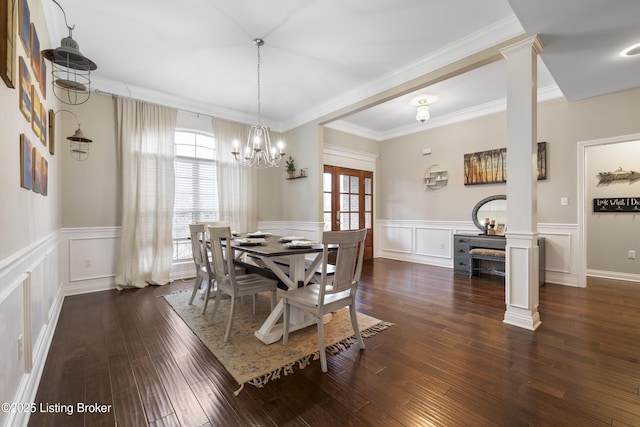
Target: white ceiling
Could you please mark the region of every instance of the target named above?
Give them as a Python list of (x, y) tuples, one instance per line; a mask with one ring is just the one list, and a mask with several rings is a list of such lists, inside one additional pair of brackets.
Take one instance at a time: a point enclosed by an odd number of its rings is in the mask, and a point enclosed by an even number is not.
[[(539, 69), (540, 99), (559, 96), (555, 81), (569, 100), (640, 86), (640, 58), (624, 59), (615, 55), (627, 45), (640, 42), (637, 20), (640, 2), (635, 0), (604, 0), (359, 0), (163, 0), (59, 0), (83, 54), (97, 63), (92, 86), (98, 90), (166, 104), (231, 120), (250, 122), (257, 121), (257, 51), (251, 39), (262, 38), (262, 122), (281, 132), (333, 112), (523, 33), (539, 34), (545, 47)], [(419, 91), (440, 97), (431, 109), (432, 118), (423, 125), (415, 120), (415, 107), (408, 104), (415, 92), (339, 120), (330, 126), (379, 140), (502, 109), (506, 95), (504, 61), (500, 61)], [(51, 0), (42, 0), (53, 46), (67, 34), (62, 13)]]

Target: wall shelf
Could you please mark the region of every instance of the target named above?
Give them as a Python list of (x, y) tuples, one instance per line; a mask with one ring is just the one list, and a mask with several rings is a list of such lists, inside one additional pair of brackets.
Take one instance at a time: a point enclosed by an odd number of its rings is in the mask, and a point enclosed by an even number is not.
[(448, 171), (437, 165), (432, 165), (434, 166), (429, 167), (424, 177), (424, 184), (427, 189), (434, 190), (442, 188), (447, 185), (448, 181)]

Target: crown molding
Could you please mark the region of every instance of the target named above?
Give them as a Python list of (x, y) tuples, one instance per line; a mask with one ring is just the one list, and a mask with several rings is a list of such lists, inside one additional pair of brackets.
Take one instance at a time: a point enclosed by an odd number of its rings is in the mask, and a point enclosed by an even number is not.
[[(355, 125), (343, 120), (339, 120), (326, 124), (325, 126), (332, 129), (380, 142), (395, 138), (428, 130), (481, 117), (500, 112), (506, 111), (507, 107), (506, 98), (502, 98), (497, 100), (474, 106), (445, 115), (430, 119), (423, 124), (415, 123), (381, 132), (377, 132), (362, 126)], [(538, 89), (538, 103), (564, 97), (562, 93), (556, 84), (552, 84)]]

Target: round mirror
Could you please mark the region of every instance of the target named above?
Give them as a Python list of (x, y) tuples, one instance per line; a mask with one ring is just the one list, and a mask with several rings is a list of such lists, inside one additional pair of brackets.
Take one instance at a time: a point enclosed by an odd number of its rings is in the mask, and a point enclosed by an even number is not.
[(495, 223), (506, 223), (507, 217), (507, 206), (506, 195), (495, 195), (483, 199), (474, 206), (472, 213), (472, 219), (474, 223), (481, 231), (485, 232), (486, 228), (484, 224), (487, 219), (491, 220), (495, 220)]

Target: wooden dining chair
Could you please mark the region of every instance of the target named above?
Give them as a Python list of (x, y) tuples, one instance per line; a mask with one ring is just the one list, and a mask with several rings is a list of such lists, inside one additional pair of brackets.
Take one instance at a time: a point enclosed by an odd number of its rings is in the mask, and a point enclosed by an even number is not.
[[(217, 283), (216, 294), (212, 316), (214, 318), (223, 293), (230, 295), (230, 310), (228, 323), (224, 338), (225, 343), (229, 340), (238, 298), (248, 295), (254, 296), (253, 311), (255, 315), (255, 295), (259, 293), (269, 291), (271, 295), (271, 311), (276, 303), (277, 280), (270, 279), (257, 274), (248, 274), (237, 276), (234, 266), (234, 251), (230, 244), (232, 237), (230, 227), (216, 227), (208, 226), (208, 232), (212, 253), (213, 269)], [(224, 248), (222, 243), (223, 239), (226, 240)]]
[[(361, 350), (364, 350), (364, 343), (358, 326), (356, 310), (356, 295), (361, 273), (364, 255), (364, 242), (366, 235), (366, 229), (354, 231), (324, 231), (322, 241), (324, 247), (322, 270), (320, 283), (314, 284), (288, 291), (283, 293), (284, 312), (283, 345), (287, 345), (289, 330), (290, 307), (294, 306), (313, 314), (317, 324), (319, 351), (322, 371), (327, 373), (327, 366), (323, 327), (323, 316), (344, 307), (349, 307), (351, 322), (353, 330)], [(329, 274), (330, 266), (329, 261), (330, 245), (338, 245), (333, 274)]]
[(196, 269), (196, 277), (191, 297), (188, 305), (192, 305), (195, 297), (202, 284), (207, 283), (204, 292), (204, 304), (202, 313), (204, 314), (206, 310), (211, 290), (215, 285), (215, 276), (209, 258), (209, 252), (206, 240), (206, 226), (203, 224), (189, 224), (191, 244), (193, 259)]

